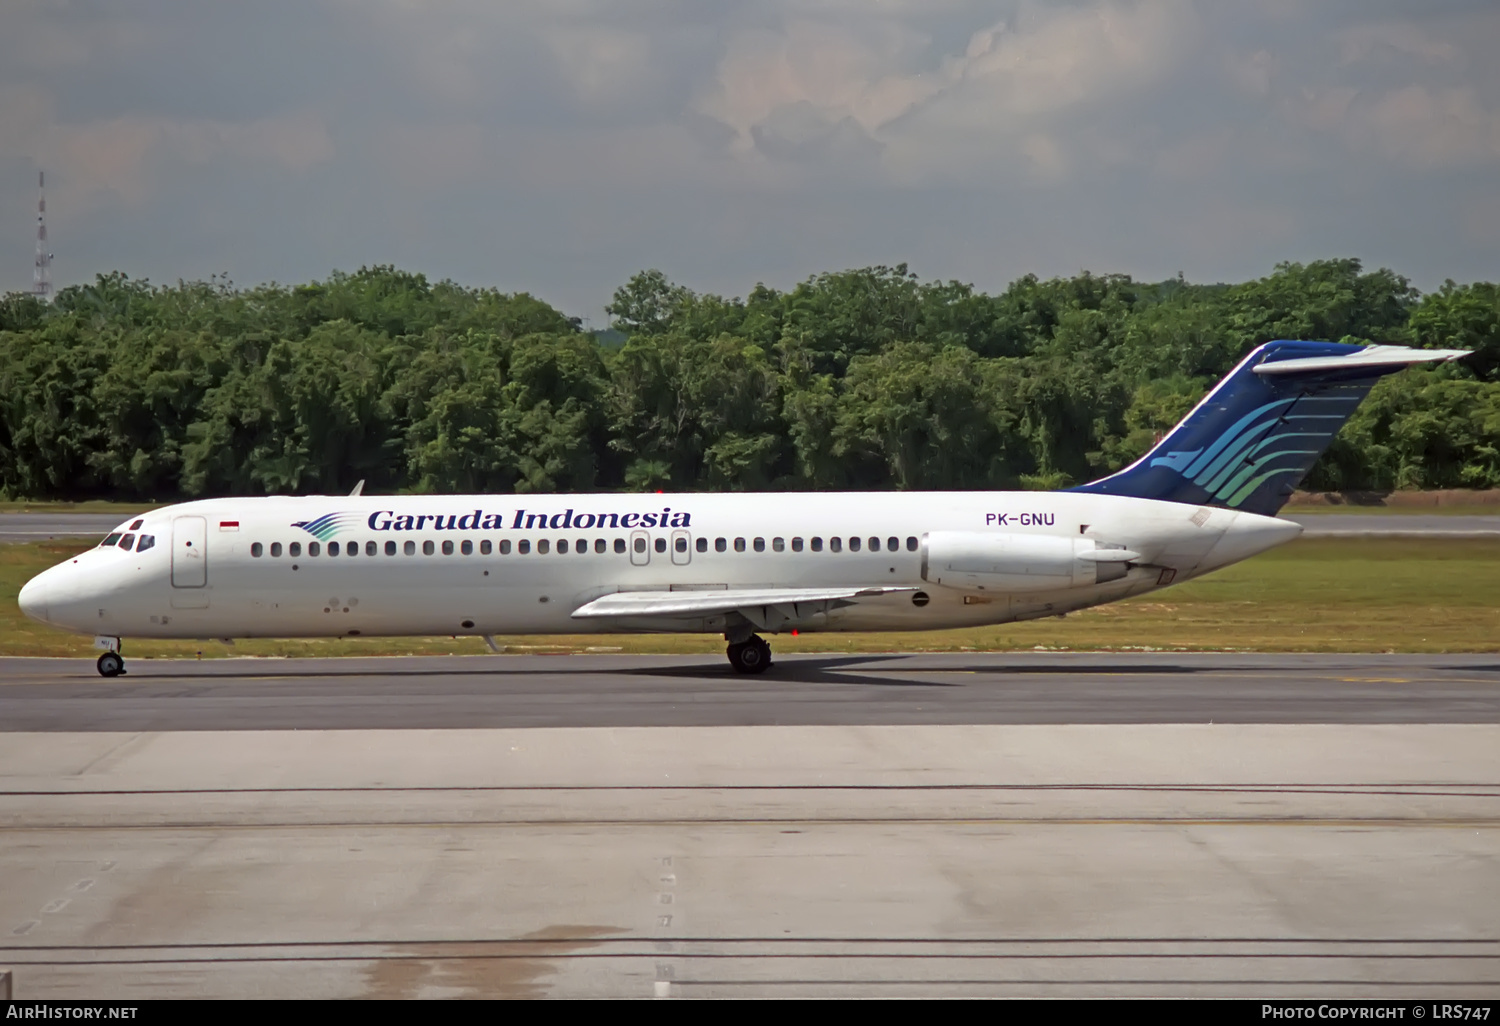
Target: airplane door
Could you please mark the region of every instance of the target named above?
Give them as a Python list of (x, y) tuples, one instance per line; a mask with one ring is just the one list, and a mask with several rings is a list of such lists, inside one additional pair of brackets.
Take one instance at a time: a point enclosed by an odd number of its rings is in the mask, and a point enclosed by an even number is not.
[(686, 565), (690, 563), (691, 557), (691, 540), (689, 531), (679, 530), (674, 530), (671, 537), (671, 554), (672, 562), (677, 565)]
[(645, 531), (632, 531), (630, 538), (630, 560), (633, 565), (641, 566), (648, 565), (650, 558), (649, 534)]
[(181, 516), (173, 520), (172, 585), (179, 588), (200, 588), (206, 586), (206, 519), (200, 516)]

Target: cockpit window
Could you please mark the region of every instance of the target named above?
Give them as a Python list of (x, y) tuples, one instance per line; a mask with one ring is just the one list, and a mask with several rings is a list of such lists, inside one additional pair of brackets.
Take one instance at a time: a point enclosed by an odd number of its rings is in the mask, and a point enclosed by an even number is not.
[(105, 538), (101, 543), (101, 547), (110, 547), (116, 545), (121, 537), (121, 533), (112, 533)]
[(130, 525), (129, 530), (132, 531), (137, 531), (143, 525), (143, 519), (137, 519)]
[(119, 543), (119, 547), (127, 551), (131, 550), (134, 544), (136, 537), (133, 533), (126, 533), (121, 539)]
[(141, 534), (136, 550), (138, 553), (143, 552), (154, 547), (155, 541), (154, 536), (147, 534)]

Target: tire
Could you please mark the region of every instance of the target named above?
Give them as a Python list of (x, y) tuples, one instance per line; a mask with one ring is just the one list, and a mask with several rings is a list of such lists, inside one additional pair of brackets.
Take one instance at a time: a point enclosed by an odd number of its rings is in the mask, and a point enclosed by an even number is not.
[(745, 642), (730, 645), (727, 651), (728, 657), (734, 669), (739, 673), (756, 674), (763, 673), (771, 665), (771, 652), (769, 644), (759, 637), (753, 637)]
[(113, 678), (124, 673), (123, 659), (116, 652), (106, 652), (99, 657), (96, 665), (99, 673), (106, 678)]

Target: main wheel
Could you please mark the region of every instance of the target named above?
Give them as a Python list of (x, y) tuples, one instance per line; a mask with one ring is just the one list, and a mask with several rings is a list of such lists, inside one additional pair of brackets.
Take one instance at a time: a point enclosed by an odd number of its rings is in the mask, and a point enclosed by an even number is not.
[(99, 673), (104, 677), (111, 678), (125, 673), (122, 656), (114, 652), (106, 652), (99, 657), (96, 664)]
[(753, 636), (746, 641), (729, 645), (727, 651), (728, 657), (735, 670), (740, 673), (755, 674), (764, 672), (771, 665), (771, 650), (769, 644), (758, 636)]

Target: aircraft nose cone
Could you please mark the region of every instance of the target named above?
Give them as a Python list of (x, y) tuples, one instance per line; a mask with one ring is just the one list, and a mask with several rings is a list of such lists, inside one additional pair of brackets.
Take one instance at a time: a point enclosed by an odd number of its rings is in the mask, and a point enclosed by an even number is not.
[(18, 596), (18, 604), (24, 615), (35, 620), (46, 622), (49, 614), (47, 588), (43, 575), (32, 579), (23, 586)]

